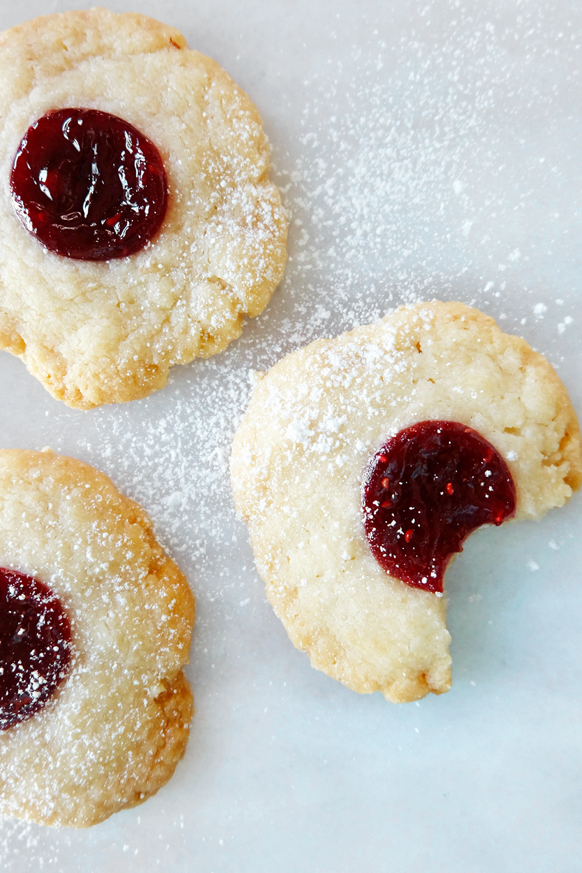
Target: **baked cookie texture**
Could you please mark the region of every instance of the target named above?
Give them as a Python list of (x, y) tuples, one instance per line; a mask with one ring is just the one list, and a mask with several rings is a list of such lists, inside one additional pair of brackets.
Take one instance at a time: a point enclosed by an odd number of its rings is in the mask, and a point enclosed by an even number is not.
[(73, 630), (73, 654), (71, 671), (44, 708), (23, 723), (0, 732), (0, 813), (52, 826), (88, 827), (121, 809), (141, 803), (168, 781), (185, 749), (193, 707), (189, 685), (181, 668), (187, 662), (194, 614), (194, 601), (185, 577), (157, 544), (149, 518), (137, 504), (121, 495), (105, 475), (76, 460), (45, 451), (0, 451), (0, 565), (41, 579), (58, 596), (67, 611)]
[(410, 425), (427, 419), (459, 421), (475, 429), (499, 451), (509, 466), (517, 491), (516, 519), (538, 519), (550, 508), (563, 505), (582, 482), (580, 430), (566, 391), (550, 364), (521, 338), (504, 334), (489, 316), (459, 303), (432, 302), (400, 308), (382, 320), (329, 340), (320, 340), (284, 358), (266, 374), (258, 374), (253, 396), (235, 437), (230, 463), (236, 508), (249, 527), (257, 567), (266, 584), (267, 595), (295, 645), (309, 654), (312, 665), (361, 693), (380, 691), (390, 700), (402, 703), (449, 690), (451, 682), (450, 636), (446, 627), (446, 598), (411, 587), (388, 575), (373, 558), (362, 528), (361, 481), (367, 462), (389, 437)]
[[(21, 357), (32, 374), (57, 398), (79, 409), (143, 397), (166, 384), (170, 366), (218, 353), (240, 334), (245, 317), (259, 315), (282, 277), (286, 255), (286, 223), (278, 191), (268, 178), (270, 155), (259, 114), (249, 99), (216, 62), (188, 48), (179, 31), (137, 13), (116, 14), (100, 8), (40, 17), (0, 34), (0, 346)], [(9, 178), (15, 153), (28, 127), (49, 111), (64, 107), (82, 107), (109, 112), (130, 122), (157, 146), (164, 161), (169, 187), (168, 211), (160, 232), (146, 248), (128, 258), (99, 262), (73, 260), (50, 253), (23, 227), (11, 203)]]

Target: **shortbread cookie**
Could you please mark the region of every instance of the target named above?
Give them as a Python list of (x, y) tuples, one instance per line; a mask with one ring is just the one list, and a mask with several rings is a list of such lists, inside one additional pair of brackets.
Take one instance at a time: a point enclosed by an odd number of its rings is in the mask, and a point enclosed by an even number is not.
[[(106, 476), (84, 463), (52, 453), (9, 450), (0, 452), (0, 608), (0, 623), (6, 631), (20, 602), (25, 613), (15, 637), (24, 634), (24, 640), (7, 659), (5, 632), (0, 647), (2, 657), (0, 743), (0, 813), (54, 826), (88, 827), (121, 809), (143, 802), (169, 780), (185, 748), (192, 714), (192, 694), (181, 667), (187, 662), (195, 605), (185, 577), (157, 544), (149, 518), (137, 504), (121, 495)], [(3, 678), (17, 660), (20, 671), (7, 682)], [(38, 701), (46, 681), (51, 691)], [(53, 654), (59, 660), (52, 671), (49, 663)], [(21, 718), (20, 706), (29, 707)]]
[[(245, 317), (260, 314), (281, 278), (286, 254), (286, 223), (277, 189), (269, 180), (269, 148), (257, 109), (216, 62), (188, 48), (177, 30), (135, 13), (114, 14), (99, 8), (40, 17), (0, 34), (0, 346), (17, 355), (54, 396), (79, 409), (136, 399), (166, 385), (170, 366), (218, 353), (240, 334)], [(131, 227), (132, 212), (153, 218), (149, 228)], [(119, 188), (125, 198), (121, 206), (107, 199)], [(49, 218), (57, 230), (46, 229)], [(85, 217), (91, 225), (83, 235)]]
[[(389, 508), (402, 482), (391, 482), (382, 467), (375, 480), (377, 464), (389, 464), (388, 452), (426, 423), (435, 435), (442, 422), (484, 445), (479, 487), (500, 501), (486, 520), (499, 523), (506, 517), (537, 519), (552, 507), (563, 505), (581, 484), (580, 431), (567, 393), (551, 366), (522, 339), (504, 334), (490, 317), (458, 303), (432, 302), (401, 308), (380, 321), (332, 339), (318, 341), (284, 358), (267, 375), (259, 375), (251, 402), (234, 440), (231, 467), (236, 508), (249, 527), (258, 570), (266, 582), (268, 597), (295, 645), (307, 652), (314, 666), (359, 692), (381, 691), (391, 701), (402, 702), (449, 690), (451, 675), (445, 600), (439, 590), (437, 569), (407, 577), (394, 554), (392, 576), (378, 563), (367, 537), (366, 490), (371, 483), (386, 496), (373, 497), (376, 508)], [(414, 512), (408, 526), (394, 529), (401, 545), (424, 533)], [(438, 499), (451, 500), (458, 479), (444, 478)], [(497, 484), (489, 492), (488, 477), (503, 476), (506, 468), (510, 474), (501, 496)], [(427, 519), (438, 512), (437, 506), (424, 508)], [(497, 455), (497, 469), (485, 466)]]

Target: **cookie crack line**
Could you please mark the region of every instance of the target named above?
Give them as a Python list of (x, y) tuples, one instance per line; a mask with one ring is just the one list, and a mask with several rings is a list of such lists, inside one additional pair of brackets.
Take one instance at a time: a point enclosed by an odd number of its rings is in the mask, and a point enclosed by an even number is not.
[(493, 446), (473, 429), (457, 422), (439, 421), (424, 421), (402, 430), (384, 444), (370, 461), (364, 473), (362, 487), (362, 505), (365, 534), (373, 555), (385, 571), (406, 584), (431, 592), (442, 593), (445, 570), (453, 553), (462, 551), (463, 542), (472, 531), (485, 524), (499, 525), (515, 515), (516, 501), (515, 484), (505, 461)]

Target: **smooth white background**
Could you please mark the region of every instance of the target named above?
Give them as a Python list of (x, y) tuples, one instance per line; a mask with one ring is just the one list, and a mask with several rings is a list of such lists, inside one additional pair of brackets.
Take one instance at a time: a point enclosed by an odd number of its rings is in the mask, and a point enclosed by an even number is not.
[[(336, 0), (125, 2), (109, 8), (144, 12), (181, 28), (192, 47), (212, 56), (246, 89), (259, 108), (273, 147), (274, 172), (292, 219), (287, 277), (266, 311), (224, 355), (176, 370), (168, 387), (145, 401), (86, 412), (73, 411), (51, 398), (16, 359), (0, 353), (0, 446), (54, 449), (94, 463), (151, 513), (162, 541), (190, 578), (199, 606), (189, 671), (197, 707), (187, 754), (170, 783), (144, 805), (85, 832), (58, 831), (7, 821), (0, 825), (0, 866), (4, 873), (35, 871), (195, 871), (199, 873), (384, 873), (511, 873), (580, 870), (581, 748), (581, 499), (537, 522), (477, 532), (447, 575), (455, 682), (449, 694), (398, 707), (377, 696), (359, 696), (311, 669), (306, 656), (294, 650), (265, 599), (243, 526), (234, 516), (227, 470), (230, 440), (248, 395), (248, 369), (265, 369), (286, 352), (314, 339), (372, 320), (402, 302), (434, 296), (474, 303), (550, 357), (581, 412), (582, 266), (580, 256), (582, 159), (581, 59), (582, 11), (578, 3)], [(3, 0), (0, 25), (4, 29), (40, 14), (72, 8), (68, 3)]]

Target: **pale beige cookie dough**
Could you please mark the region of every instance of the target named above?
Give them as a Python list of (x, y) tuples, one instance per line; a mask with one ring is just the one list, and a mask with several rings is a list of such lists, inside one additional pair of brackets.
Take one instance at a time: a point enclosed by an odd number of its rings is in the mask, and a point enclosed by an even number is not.
[(79, 461), (49, 452), (9, 450), (0, 452), (0, 566), (32, 576), (47, 584), (63, 603), (73, 629), (72, 668), (46, 706), (24, 722), (0, 732), (0, 814), (55, 826), (88, 827), (119, 810), (142, 802), (168, 781), (185, 749), (192, 712), (192, 694), (181, 667), (187, 662), (195, 605), (185, 578), (156, 542), (149, 518), (137, 504), (121, 495), (105, 475)]
[[(99, 8), (40, 17), (0, 34), (0, 346), (21, 357), (28, 368), (53, 395), (73, 407), (86, 408), (143, 397), (166, 384), (170, 366), (218, 353), (240, 334), (245, 317), (260, 314), (282, 276), (286, 254), (286, 223), (277, 189), (269, 180), (269, 148), (257, 109), (218, 64), (188, 47), (179, 31), (136, 13), (115, 14)], [(99, 262), (73, 260), (50, 253), (23, 227), (11, 204), (9, 179), (14, 156), (27, 127), (52, 109), (80, 107), (110, 112), (133, 124), (156, 145), (164, 160), (169, 186), (169, 206), (163, 226), (149, 247), (128, 258)]]
[(360, 692), (380, 691), (389, 699), (400, 703), (449, 690), (452, 681), (445, 597), (410, 587), (385, 573), (373, 557), (362, 529), (361, 478), (368, 461), (390, 436), (413, 424), (428, 419), (451, 420), (471, 426), (495, 446), (507, 461), (517, 489), (517, 519), (541, 517), (549, 508), (563, 505), (581, 484), (580, 430), (567, 393), (550, 364), (523, 340), (503, 333), (491, 318), (462, 304), (433, 302), (401, 308), (380, 321), (329, 340), (320, 340), (284, 358), (267, 374), (259, 377), (248, 409), (235, 437), (231, 461), (232, 479), (237, 510), (249, 526), (257, 567), (266, 584), (268, 597), (295, 645), (308, 653), (313, 666)]

